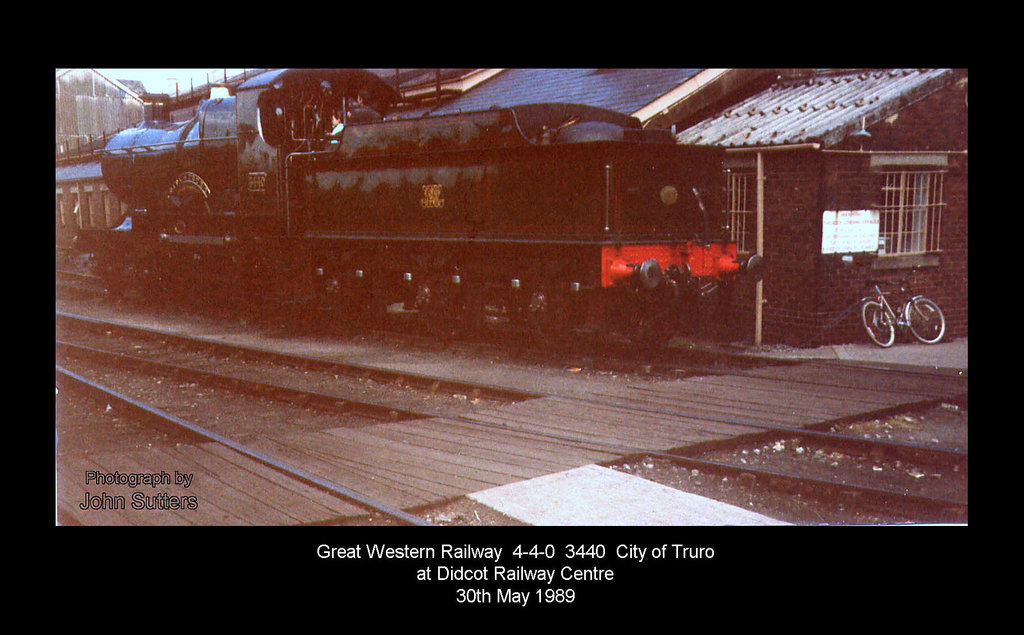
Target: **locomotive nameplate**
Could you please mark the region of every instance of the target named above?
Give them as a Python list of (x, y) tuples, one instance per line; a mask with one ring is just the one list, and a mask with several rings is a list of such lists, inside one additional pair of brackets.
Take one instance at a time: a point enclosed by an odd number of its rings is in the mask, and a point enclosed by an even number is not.
[(420, 201), (421, 207), (425, 209), (438, 209), (444, 207), (443, 186), (439, 184), (426, 184), (422, 186), (422, 197)]
[(266, 188), (266, 172), (251, 172), (246, 174), (248, 178), (247, 185), (248, 192), (264, 192)]
[(167, 198), (171, 205), (181, 211), (204, 212), (210, 212), (209, 203), (211, 190), (204, 180), (197, 174), (187, 171), (180, 174), (171, 186), (167, 193)]
[(179, 196), (191, 190), (197, 191), (204, 199), (210, 198), (210, 188), (200, 176), (192, 172), (183, 172), (179, 176), (168, 190), (168, 196)]

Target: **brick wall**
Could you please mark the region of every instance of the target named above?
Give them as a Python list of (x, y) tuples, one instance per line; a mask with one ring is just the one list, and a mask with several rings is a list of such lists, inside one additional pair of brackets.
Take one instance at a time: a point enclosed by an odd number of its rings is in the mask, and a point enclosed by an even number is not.
[(954, 82), (925, 98), (910, 104), (893, 115), (868, 128), (872, 136), (871, 149), (918, 151), (937, 150), (959, 151), (968, 149), (968, 79), (966, 70), (956, 71)]

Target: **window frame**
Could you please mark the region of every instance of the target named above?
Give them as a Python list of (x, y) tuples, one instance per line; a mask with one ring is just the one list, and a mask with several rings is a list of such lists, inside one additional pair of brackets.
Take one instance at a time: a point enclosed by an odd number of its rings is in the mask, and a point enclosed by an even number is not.
[(725, 209), (728, 219), (730, 241), (736, 243), (738, 255), (750, 255), (756, 250), (757, 231), (756, 224), (756, 167), (738, 163), (724, 167), (726, 178), (724, 197)]
[(880, 201), (873, 206), (879, 213), (879, 247), (876, 253), (880, 259), (892, 259), (921, 257), (941, 253), (941, 228), (943, 212), (947, 205), (944, 199), (945, 175), (949, 172), (945, 154), (915, 154), (900, 155), (872, 155), (871, 166), (879, 179), (876, 195)]

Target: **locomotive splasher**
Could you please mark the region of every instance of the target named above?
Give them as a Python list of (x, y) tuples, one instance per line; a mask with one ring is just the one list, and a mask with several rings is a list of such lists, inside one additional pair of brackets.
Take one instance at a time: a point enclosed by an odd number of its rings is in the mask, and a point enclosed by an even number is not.
[(541, 104), (404, 120), (351, 119), (340, 136), (328, 135), (329, 112), (347, 109), (362, 94), (383, 114), (391, 89), (367, 72), (301, 70), (269, 72), (240, 86), (235, 96), (205, 103), (192, 123), (150, 125), (113, 140), (103, 173), (135, 202), (137, 219), (131, 231), (117, 236), (127, 247), (106, 253), (112, 271), (123, 271), (125, 261), (165, 282), (179, 277), (176, 265), (218, 262), (223, 266), (199, 265), (204, 277), (214, 271), (239, 278), (251, 292), (335, 308), (338, 319), (381, 319), (388, 312), (414, 313), (442, 332), (502, 322), (519, 325), (557, 338), (574, 329), (618, 331), (649, 342), (676, 331), (708, 282), (722, 282), (753, 271), (758, 263), (738, 259), (735, 246), (720, 239), (722, 177), (720, 151), (676, 145), (667, 131), (642, 130), (638, 120), (609, 111), (573, 104)]

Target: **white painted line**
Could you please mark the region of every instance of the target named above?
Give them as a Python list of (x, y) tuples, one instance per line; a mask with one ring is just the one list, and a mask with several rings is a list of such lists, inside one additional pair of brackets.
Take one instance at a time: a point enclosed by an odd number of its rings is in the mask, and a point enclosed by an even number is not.
[(737, 507), (678, 490), (631, 475), (595, 465), (594, 464), (469, 494), (469, 498), (523, 522), (540, 526), (641, 526), (660, 525), (664, 526), (783, 525), (787, 523)]

